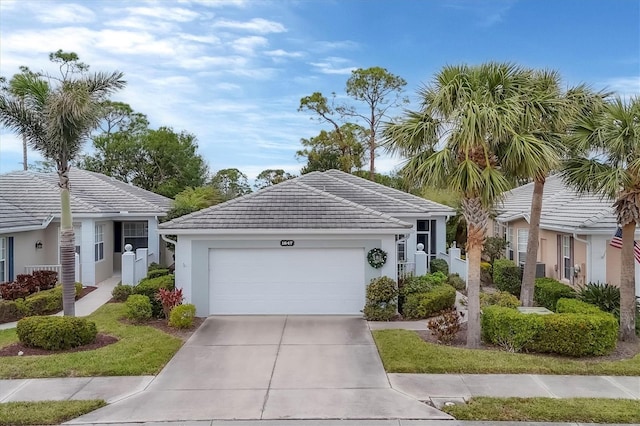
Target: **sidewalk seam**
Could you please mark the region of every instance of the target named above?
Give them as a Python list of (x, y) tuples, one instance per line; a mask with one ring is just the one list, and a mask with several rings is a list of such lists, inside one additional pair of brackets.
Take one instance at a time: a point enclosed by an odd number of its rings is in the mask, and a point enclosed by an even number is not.
[(637, 396), (630, 392), (624, 387), (615, 381), (613, 377), (609, 376), (601, 376), (601, 377), (614, 386), (623, 392), (631, 398), (629, 399), (635, 399), (633, 400), (639, 399), (639, 396)]
[(552, 398), (559, 398), (542, 380), (539, 376), (540, 375), (530, 375), (535, 382), (551, 395)]
[(95, 378), (96, 377), (90, 377), (90, 379), (82, 386), (75, 392), (66, 399), (68, 400), (72, 400), (75, 395), (77, 394), (89, 385)]
[(13, 390), (14, 391), (10, 393), (1, 401), (0, 402), (7, 402), (8, 398), (9, 398), (20, 390), (21, 390), (29, 384), (33, 379), (24, 379), (24, 383), (23, 383)]
[(262, 408), (260, 414), (260, 420), (263, 420), (263, 417), (269, 397), (270, 389), (278, 359), (279, 353), (281, 349), (285, 331), (287, 326), (288, 316), (285, 316), (285, 320), (284, 322), (280, 339), (276, 353), (272, 370), (267, 388), (264, 399)]

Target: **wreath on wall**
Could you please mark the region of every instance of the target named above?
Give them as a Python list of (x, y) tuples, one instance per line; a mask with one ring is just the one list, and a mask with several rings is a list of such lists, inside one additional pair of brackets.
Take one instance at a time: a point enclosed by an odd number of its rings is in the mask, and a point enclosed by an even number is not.
[(383, 250), (378, 248), (374, 248), (368, 252), (367, 257), (368, 263), (374, 268), (378, 269), (382, 267), (386, 263), (387, 259), (387, 253)]

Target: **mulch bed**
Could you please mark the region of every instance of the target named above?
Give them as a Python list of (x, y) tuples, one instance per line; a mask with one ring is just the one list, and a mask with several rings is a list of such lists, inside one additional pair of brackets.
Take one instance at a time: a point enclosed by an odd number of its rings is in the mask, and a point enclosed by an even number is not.
[(114, 343), (120, 340), (115, 337), (105, 334), (99, 333), (93, 343), (65, 350), (52, 351), (39, 348), (34, 348), (26, 346), (20, 342), (12, 344), (0, 349), (0, 357), (19, 356), (19, 352), (22, 352), (22, 356), (41, 355), (47, 355), (78, 352), (97, 349)]
[(85, 288), (84, 286), (81, 292), (76, 298), (76, 300), (78, 300), (95, 290), (97, 290), (97, 287), (95, 286), (86, 286)]
[[(639, 354), (640, 354), (640, 343), (622, 342), (619, 341), (614, 351), (608, 355), (593, 357), (566, 357), (549, 354), (540, 354), (538, 355), (553, 357), (563, 359), (571, 359), (590, 362), (614, 361), (630, 359)], [(466, 348), (467, 324), (463, 323), (460, 330), (456, 335), (454, 339), (450, 345), (451, 347)], [(415, 331), (425, 342), (437, 344), (439, 343), (430, 331)], [(501, 348), (491, 345), (481, 344), (480, 350), (502, 351)]]

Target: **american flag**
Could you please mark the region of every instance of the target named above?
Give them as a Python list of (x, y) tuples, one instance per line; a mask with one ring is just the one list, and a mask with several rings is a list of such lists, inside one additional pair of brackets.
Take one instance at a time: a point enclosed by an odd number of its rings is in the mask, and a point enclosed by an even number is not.
[[(610, 245), (613, 247), (620, 249), (622, 248), (622, 228), (618, 227), (616, 232), (612, 239), (611, 238)], [(640, 263), (640, 246), (637, 241), (634, 241), (634, 252), (635, 260)]]

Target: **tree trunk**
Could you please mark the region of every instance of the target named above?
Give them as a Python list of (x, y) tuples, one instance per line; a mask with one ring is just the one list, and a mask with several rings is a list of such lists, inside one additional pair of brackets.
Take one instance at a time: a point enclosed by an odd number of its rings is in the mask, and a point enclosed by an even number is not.
[(70, 190), (68, 174), (69, 169), (66, 165), (58, 168), (61, 203), (61, 224), (60, 247), (60, 257), (62, 273), (63, 299), (63, 311), (65, 316), (75, 316), (75, 240), (70, 203)]
[(637, 337), (635, 333), (635, 318), (636, 308), (635, 285), (635, 268), (634, 243), (636, 223), (632, 221), (622, 227), (621, 273), (620, 290), (620, 321), (619, 340), (637, 342)]
[(375, 151), (376, 147), (375, 136), (375, 121), (376, 123), (375, 117), (373, 109), (371, 112), (370, 125), (370, 133), (371, 131), (369, 144), (370, 156), (370, 169), (369, 178), (371, 181), (375, 181)]
[(27, 153), (27, 140), (26, 135), (23, 134), (22, 136), (23, 140), (23, 170), (26, 171), (28, 170)]
[(484, 243), (488, 214), (477, 197), (472, 199), (462, 199), (462, 205), (463, 213), (467, 222), (467, 243), (466, 247), (468, 275), (467, 282), (468, 313), (467, 332), (467, 348), (480, 348), (481, 340), (480, 305), (480, 274), (481, 254)]
[(540, 219), (541, 215), (545, 177), (535, 179), (533, 194), (531, 203), (530, 220), (526, 258), (523, 274), (520, 300), (522, 306), (533, 307), (535, 286), (535, 277), (539, 244)]

